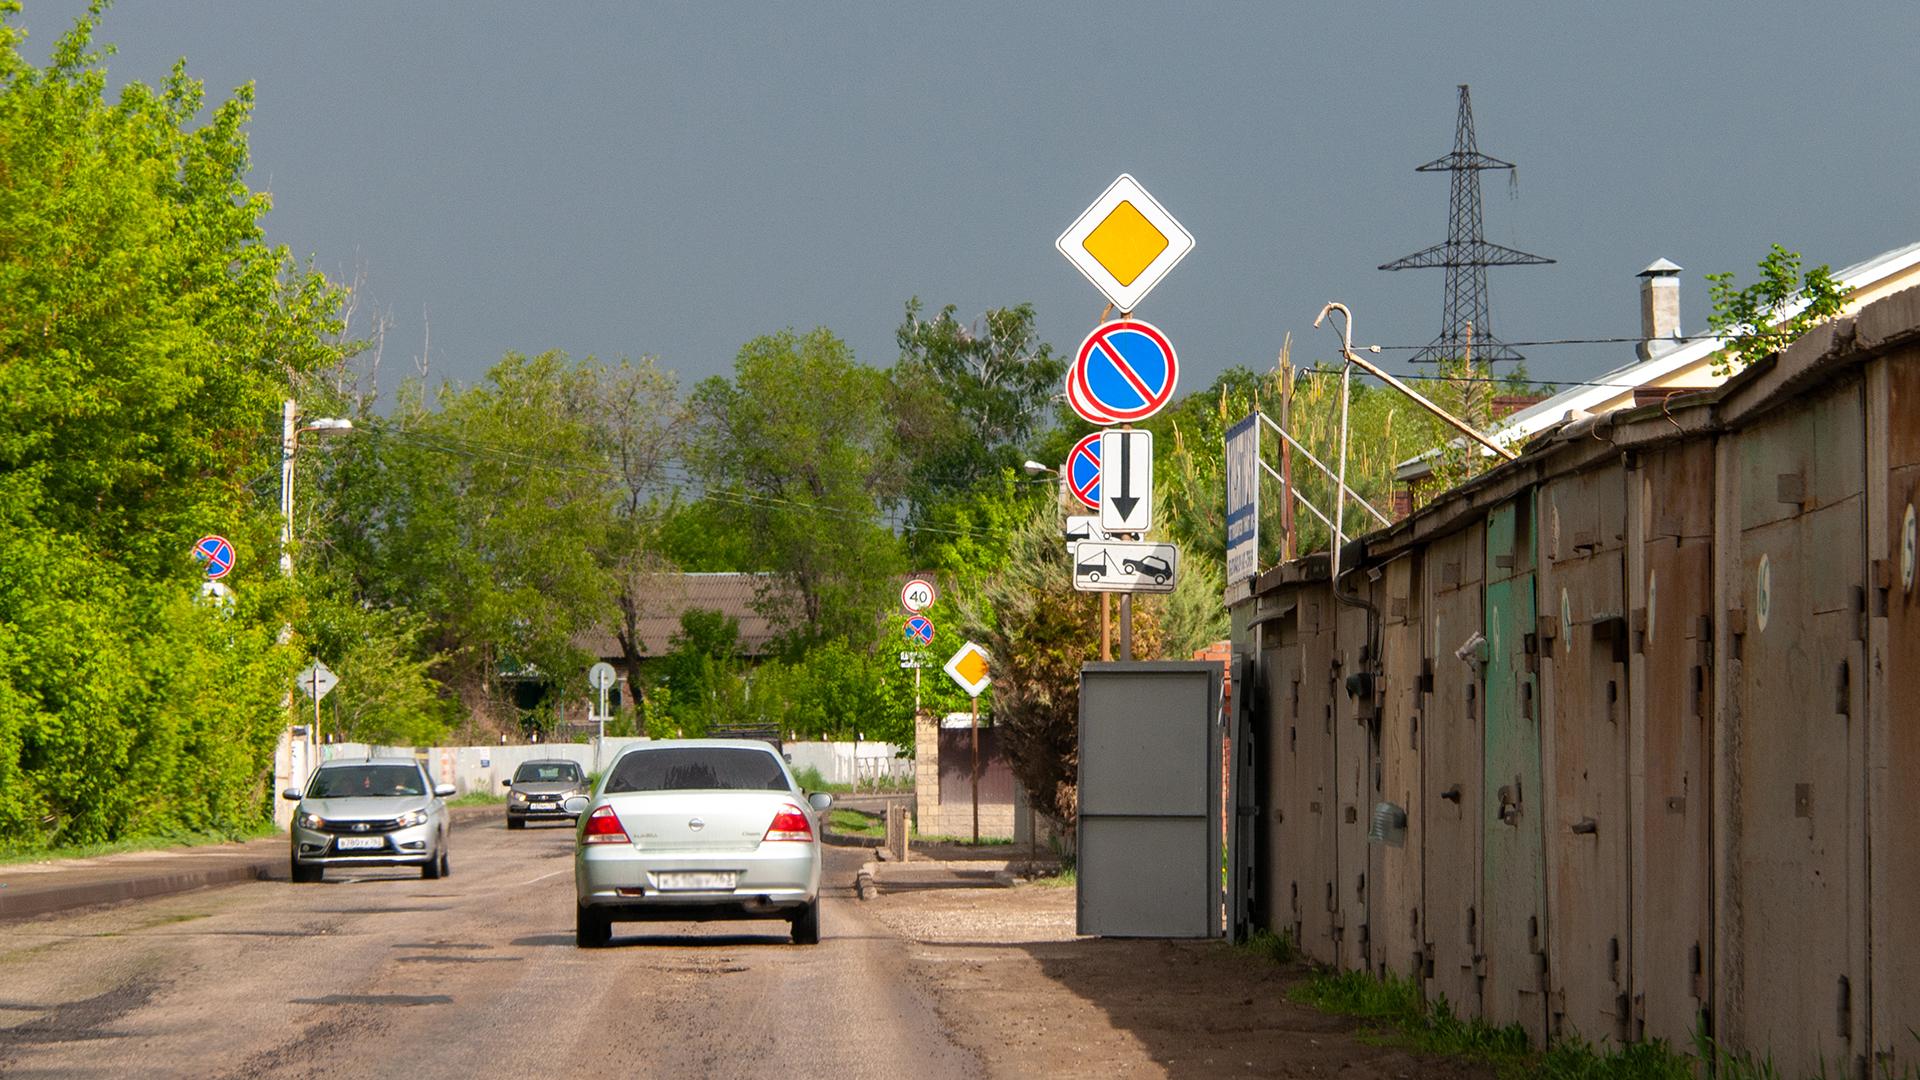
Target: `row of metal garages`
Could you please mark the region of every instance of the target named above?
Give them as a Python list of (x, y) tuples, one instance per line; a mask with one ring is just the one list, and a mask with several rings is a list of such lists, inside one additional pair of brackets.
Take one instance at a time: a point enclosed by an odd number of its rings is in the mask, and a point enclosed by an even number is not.
[[(1711, 393), (1564, 424), (1510, 462), (1391, 528), (1349, 545), (1336, 597), (1325, 556), (1278, 567), (1232, 595), (1239, 650), (1254, 664), (1251, 913), (1256, 924), (1290, 934), (1317, 961), (1419, 979), (1460, 1014), (1522, 1025), (1538, 1039), (1573, 1034), (1608, 1042), (1661, 1037), (1688, 1047), (1699, 1030), (1729, 1049), (1771, 1054), (1787, 1072), (1920, 1059), (1920, 609), (1914, 566), (1915, 507), (1920, 487), (1920, 289), (1893, 296), (1816, 332)], [(1405, 812), (1405, 843), (1368, 842), (1370, 819), (1383, 802)]]

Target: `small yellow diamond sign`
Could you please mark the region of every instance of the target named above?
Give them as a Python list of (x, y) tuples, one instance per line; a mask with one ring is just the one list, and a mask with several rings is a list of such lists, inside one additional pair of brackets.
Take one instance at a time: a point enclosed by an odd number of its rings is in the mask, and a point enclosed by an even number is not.
[(1123, 312), (1130, 312), (1194, 246), (1193, 237), (1130, 176), (1123, 173), (1056, 241), (1056, 248)]
[(988, 655), (981, 647), (971, 642), (966, 642), (943, 667), (946, 673), (971, 696), (978, 697), (991, 682)]
[(1168, 240), (1131, 202), (1123, 201), (1085, 239), (1083, 246), (1122, 286), (1129, 285), (1168, 247)]

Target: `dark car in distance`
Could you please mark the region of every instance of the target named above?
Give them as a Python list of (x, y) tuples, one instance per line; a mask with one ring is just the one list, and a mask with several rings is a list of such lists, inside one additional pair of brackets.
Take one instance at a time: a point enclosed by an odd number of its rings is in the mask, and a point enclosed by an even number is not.
[(511, 778), (501, 781), (508, 789), (507, 824), (508, 829), (522, 829), (529, 820), (544, 820), (574, 822), (578, 816), (567, 811), (563, 803), (570, 796), (587, 792), (587, 778), (578, 763), (566, 759), (535, 759), (521, 763)]

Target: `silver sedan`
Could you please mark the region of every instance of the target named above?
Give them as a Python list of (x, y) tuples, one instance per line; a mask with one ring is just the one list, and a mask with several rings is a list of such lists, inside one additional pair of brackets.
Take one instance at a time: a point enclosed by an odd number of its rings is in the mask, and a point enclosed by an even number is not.
[(424, 878), (440, 878), (450, 873), (449, 849), (450, 821), (444, 798), (455, 791), (451, 785), (434, 785), (419, 762), (405, 758), (326, 761), (315, 770), (304, 793), (292, 787), (283, 796), (299, 802), (291, 832), (291, 876), (295, 882), (320, 882), (328, 866), (418, 866)]
[(575, 861), (577, 911), (576, 943), (585, 949), (607, 945), (615, 920), (786, 919), (795, 943), (815, 944), (820, 936), (819, 890), (821, 859), (819, 816), (831, 804), (831, 795), (804, 795), (779, 754), (767, 743), (730, 740), (684, 740), (629, 746), (610, 764), (593, 796), (569, 799), (570, 809), (579, 814)]

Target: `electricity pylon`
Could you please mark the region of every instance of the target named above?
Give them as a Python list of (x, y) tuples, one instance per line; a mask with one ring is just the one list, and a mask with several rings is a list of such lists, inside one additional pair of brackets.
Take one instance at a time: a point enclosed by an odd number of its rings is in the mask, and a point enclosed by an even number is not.
[(1486, 170), (1513, 169), (1514, 165), (1479, 152), (1472, 119), (1468, 85), (1459, 85), (1459, 101), (1454, 148), (1449, 154), (1417, 167), (1417, 172), (1451, 172), (1449, 236), (1445, 242), (1379, 266), (1381, 270), (1445, 267), (1445, 303), (1443, 328), (1440, 335), (1413, 355), (1412, 362), (1421, 363), (1465, 356), (1470, 345), (1473, 362), (1524, 359), (1491, 332), (1486, 268), (1490, 266), (1551, 264), (1554, 260), (1485, 241), (1482, 235), (1482, 204), (1479, 173)]

